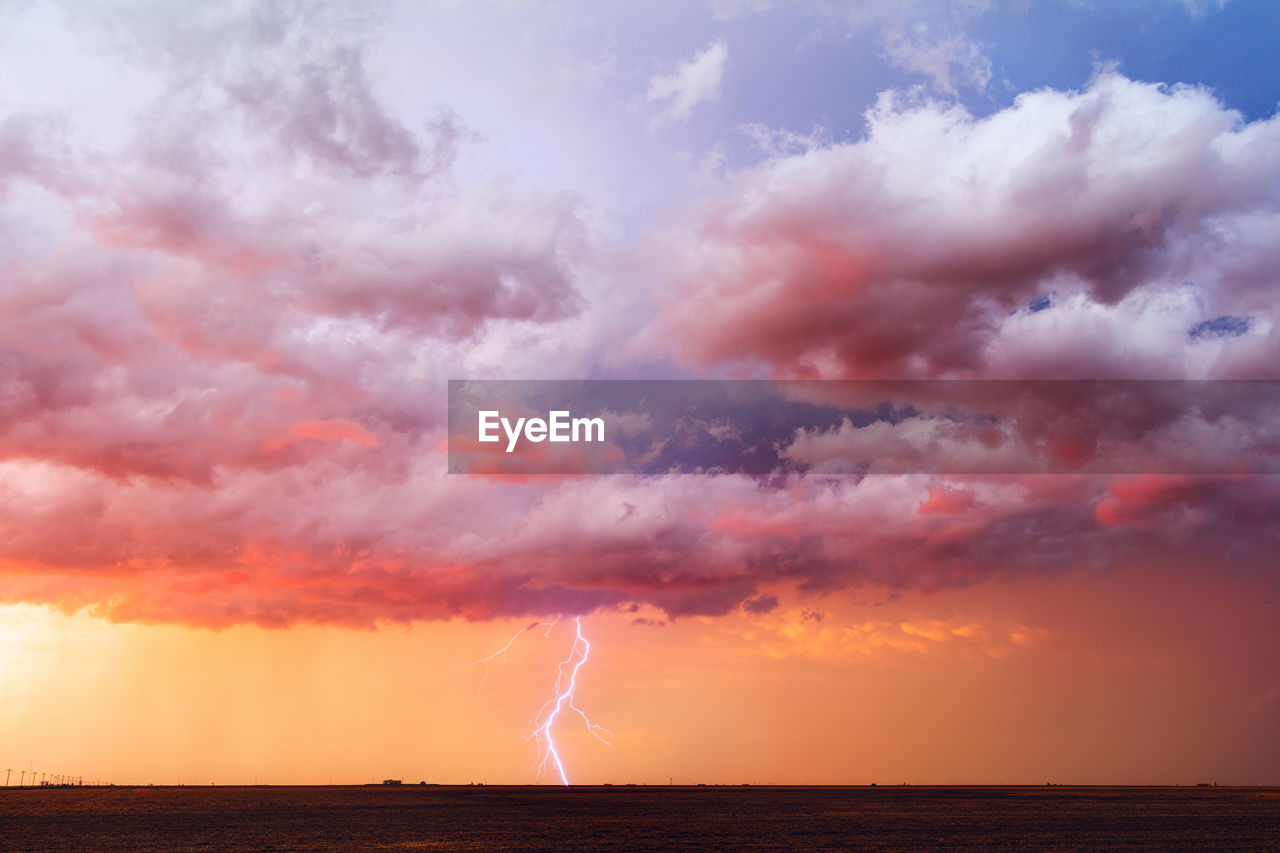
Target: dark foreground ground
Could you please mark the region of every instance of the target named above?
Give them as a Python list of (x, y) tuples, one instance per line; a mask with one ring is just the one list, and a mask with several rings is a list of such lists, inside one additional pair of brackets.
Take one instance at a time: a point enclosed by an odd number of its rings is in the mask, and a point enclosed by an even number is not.
[(915, 787), (825, 788), (739, 787), (378, 787), (174, 787), (53, 789), (0, 789), (0, 850), (31, 851), (639, 850), (1077, 850), (1280, 850), (1280, 788), (963, 788)]

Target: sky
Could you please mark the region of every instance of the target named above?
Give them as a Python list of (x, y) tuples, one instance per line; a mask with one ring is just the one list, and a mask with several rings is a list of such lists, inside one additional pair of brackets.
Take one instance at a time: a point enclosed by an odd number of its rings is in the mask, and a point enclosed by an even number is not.
[[(568, 710), (553, 731), (572, 782), (1280, 784), (1280, 485), (1275, 476), (1158, 473), (824, 477), (799, 472), (531, 478), (448, 474), (448, 379), (1276, 380), (1280, 361), (1280, 76), (1273, 72), (1280, 8), (1265, 0), (673, 2), (0, 2), (0, 760), (4, 767), (131, 783), (362, 783), (390, 777), (448, 783), (559, 783), (535, 730), (560, 673), (576, 669), (574, 704), (610, 732), (603, 744)], [(1190, 456), (1239, 436), (1222, 422), (1173, 435)], [(1093, 411), (1053, 425), (1065, 447), (1098, 434)]]

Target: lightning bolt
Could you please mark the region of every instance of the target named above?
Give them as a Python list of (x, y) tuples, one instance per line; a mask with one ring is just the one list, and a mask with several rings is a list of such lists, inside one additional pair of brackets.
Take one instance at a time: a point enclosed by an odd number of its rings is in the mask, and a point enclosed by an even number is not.
[(547, 627), (543, 637), (549, 637), (552, 630), (558, 623), (559, 619), (548, 622), (534, 622), (517, 631), (503, 647), (489, 655), (470, 662), (456, 665), (455, 669), (467, 667), (484, 666), (483, 674), (477, 686), (477, 692), (482, 687), (489, 674), (489, 663), (500, 657), (505, 664), (507, 660), (507, 654), (514, 643), (525, 633), (540, 627)]
[[(606, 745), (612, 745), (601, 733), (612, 736), (609, 730), (592, 722), (588, 716), (574, 702), (578, 675), (589, 656), (590, 644), (583, 634), (580, 617), (575, 617), (576, 636), (567, 658), (560, 663), (554, 688), (555, 695), (544, 704), (534, 719), (535, 729), (526, 739), (536, 739), (541, 757), (538, 767), (537, 778), (542, 778), (546, 773), (548, 764), (552, 764), (564, 785), (570, 784), (552, 735), (552, 730), (558, 716), (566, 706), (581, 717), (587, 729), (597, 740)], [(566, 667), (570, 667), (566, 685), (565, 678)]]
[[(605, 736), (613, 737), (609, 730), (593, 722), (575, 702), (579, 673), (589, 657), (590, 643), (582, 632), (581, 617), (575, 617), (575, 638), (567, 657), (559, 664), (552, 697), (540, 709), (533, 721), (535, 727), (525, 740), (535, 740), (538, 746), (538, 754), (536, 780), (546, 777), (549, 766), (554, 768), (564, 786), (570, 785), (564, 765), (553, 739), (553, 729), (558, 717), (566, 707), (580, 717), (588, 731), (601, 743), (612, 745)], [(549, 622), (535, 622), (517, 631), (503, 647), (489, 655), (465, 664), (459, 664), (457, 668), (484, 666), (481, 686), (488, 674), (488, 665), (499, 657), (505, 663), (511, 646), (524, 634), (539, 627), (547, 627), (544, 636), (548, 638), (560, 619)]]

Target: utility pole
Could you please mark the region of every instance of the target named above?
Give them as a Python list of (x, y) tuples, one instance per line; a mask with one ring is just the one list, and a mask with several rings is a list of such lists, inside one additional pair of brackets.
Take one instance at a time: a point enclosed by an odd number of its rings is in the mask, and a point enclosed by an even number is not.
[(11, 769), (6, 768), (6, 780), (5, 787), (9, 787), (9, 778), (11, 773)]
[(23, 787), (23, 782), (25, 778), (26, 771), (22, 770), (20, 774), (20, 783), (19, 788)]

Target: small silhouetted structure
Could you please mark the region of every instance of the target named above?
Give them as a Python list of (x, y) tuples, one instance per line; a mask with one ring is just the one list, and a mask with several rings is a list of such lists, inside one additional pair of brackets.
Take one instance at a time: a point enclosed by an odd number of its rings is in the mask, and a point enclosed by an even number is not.
[(402, 784), (402, 780), (398, 779), (384, 779), (382, 782), (383, 785), (388, 786), (398, 786)]

